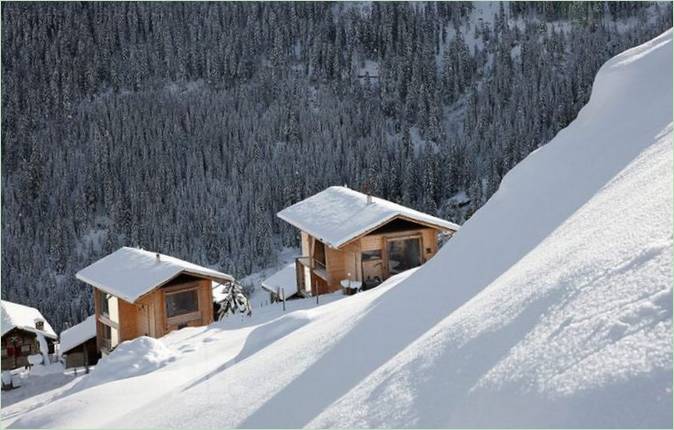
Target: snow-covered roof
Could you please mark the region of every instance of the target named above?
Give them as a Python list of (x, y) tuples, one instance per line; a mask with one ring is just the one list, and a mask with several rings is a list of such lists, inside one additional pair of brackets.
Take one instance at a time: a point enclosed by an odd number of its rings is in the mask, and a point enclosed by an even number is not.
[(296, 294), (298, 290), (297, 285), (295, 264), (291, 263), (269, 277), (262, 282), (262, 288), (274, 293), (278, 290), (282, 288), (286, 298)]
[(80, 280), (108, 293), (132, 303), (140, 297), (183, 273), (206, 278), (223, 282), (235, 280), (230, 275), (200, 266), (177, 258), (135, 248), (123, 247), (79, 271), (75, 276)]
[(369, 204), (367, 195), (345, 187), (333, 186), (291, 206), (279, 212), (278, 217), (313, 236), (332, 247), (337, 248), (370, 231), (396, 218), (404, 218), (441, 229), (455, 231), (459, 229), (459, 225), (377, 197), (372, 197)]
[(59, 337), (60, 343), (59, 353), (64, 354), (92, 338), (96, 337), (96, 322), (95, 315), (91, 315), (83, 321), (61, 332)]
[[(55, 339), (58, 337), (51, 326), (44, 316), (35, 308), (7, 301), (2, 300), (1, 303), (2, 318), (1, 316), (2, 328), (2, 337), (11, 330), (15, 328), (35, 333), (40, 333), (47, 337)], [(36, 320), (40, 320), (44, 322), (43, 330), (36, 329)]]

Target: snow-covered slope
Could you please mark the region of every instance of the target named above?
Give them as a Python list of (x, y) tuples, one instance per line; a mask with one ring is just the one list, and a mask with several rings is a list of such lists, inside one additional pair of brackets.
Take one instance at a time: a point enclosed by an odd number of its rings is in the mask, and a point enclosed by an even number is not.
[[(499, 265), (511, 265), (505, 260), (523, 258), (490, 283), (488, 287), (378, 369), (309, 423), (313, 426), (413, 426), (455, 426), (672, 427), (672, 273), (672, 31), (614, 58), (603, 67), (594, 85), (592, 98), (573, 124), (510, 173), (493, 199), (470, 221), (442, 253), (398, 289), (417, 288), (427, 295), (442, 285), (464, 290), (479, 286), (464, 266), (488, 279)], [(465, 251), (472, 247), (483, 249), (483, 255)]]
[(457, 426), (672, 427), (672, 271), (672, 31), (614, 58), (599, 71), (590, 101), (575, 121), (544, 147), (529, 156), (505, 177), (497, 194), (471, 218), (435, 258), (415, 272), (406, 272), (373, 290), (318, 307), (293, 312), (263, 323), (215, 325), (209, 329), (184, 329), (161, 340), (176, 353), (174, 361), (151, 373), (102, 384), (70, 395), (19, 418), (14, 427), (179, 427), (202, 428), (245, 427), (440, 427)]

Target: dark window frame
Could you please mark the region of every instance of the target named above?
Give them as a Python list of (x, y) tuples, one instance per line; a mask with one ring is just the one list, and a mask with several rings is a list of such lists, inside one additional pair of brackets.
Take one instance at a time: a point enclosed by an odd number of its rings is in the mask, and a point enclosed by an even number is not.
[(102, 290), (98, 290), (99, 292), (99, 302), (100, 314), (105, 316), (108, 317), (110, 316), (109, 303), (109, 299), (110, 295)]
[[(200, 314), (199, 297), (199, 288), (190, 288), (187, 289), (169, 292), (165, 292), (165, 305), (166, 319), (169, 321), (173, 319), (184, 317), (193, 314)], [(177, 309), (173, 310), (174, 312), (177, 310), (181, 313), (172, 313), (170, 306), (170, 301), (176, 297), (185, 294), (191, 294), (193, 299), (192, 302), (193, 308)]]
[(314, 245), (313, 260), (315, 265), (320, 268), (325, 269), (327, 265), (327, 253), (325, 244), (319, 240), (315, 240)]
[(383, 259), (383, 250), (381, 249), (377, 249), (375, 250), (371, 250), (361, 251), (361, 261), (378, 261)]

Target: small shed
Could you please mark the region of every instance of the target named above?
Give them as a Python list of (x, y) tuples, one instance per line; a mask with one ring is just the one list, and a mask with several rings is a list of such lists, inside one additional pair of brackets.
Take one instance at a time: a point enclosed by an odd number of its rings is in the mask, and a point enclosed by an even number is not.
[(295, 262), (287, 265), (280, 270), (264, 280), (263, 280), (261, 285), (263, 289), (269, 292), (272, 301), (282, 300), (282, 293), (288, 299), (296, 298), (300, 296), (297, 286)]
[(1, 300), (2, 356), (2, 370), (8, 370), (28, 366), (28, 356), (40, 353), (40, 336), (46, 342), (49, 354), (54, 354), (54, 344), (57, 340), (57, 336), (52, 327), (40, 311), (35, 308), (7, 301)]
[(64, 359), (66, 368), (90, 366), (96, 364), (101, 355), (97, 352), (96, 337), (96, 315), (91, 315), (81, 322), (61, 332), (59, 339), (59, 355)]
[(226, 274), (173, 257), (136, 248), (123, 247), (78, 272), (75, 277), (93, 287), (95, 305), (97, 349), (105, 354), (120, 343), (140, 336), (161, 337), (173, 330), (189, 326), (204, 326), (214, 321), (212, 281), (223, 283), (234, 282), (234, 278)]

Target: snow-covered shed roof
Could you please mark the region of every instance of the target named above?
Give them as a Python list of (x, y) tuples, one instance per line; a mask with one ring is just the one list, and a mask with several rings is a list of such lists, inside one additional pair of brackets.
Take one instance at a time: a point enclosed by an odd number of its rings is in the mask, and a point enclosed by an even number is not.
[(75, 276), (80, 280), (130, 303), (134, 302), (143, 295), (164, 284), (182, 273), (219, 281), (221, 282), (234, 281), (234, 278), (229, 275), (173, 257), (135, 248), (123, 247), (79, 271)]
[(405, 218), (412, 221), (445, 230), (455, 231), (459, 229), (459, 225), (380, 198), (372, 197), (369, 204), (367, 195), (345, 187), (333, 186), (279, 212), (278, 217), (334, 248), (338, 248), (358, 237), (396, 218)]
[(59, 354), (64, 354), (74, 348), (95, 337), (96, 337), (96, 322), (95, 315), (91, 315), (83, 321), (61, 332), (59, 337), (60, 343)]
[[(1, 302), (1, 309), (2, 337), (11, 330), (15, 328), (35, 333), (40, 333), (49, 338), (56, 339), (57, 336), (50, 324), (39, 311), (35, 308), (3, 300)], [(42, 331), (36, 328), (36, 320), (40, 320), (44, 322)]]
[(261, 285), (265, 289), (271, 292), (275, 293), (282, 288), (286, 298), (290, 297), (298, 292), (297, 284), (295, 263), (291, 263), (264, 280)]

